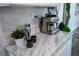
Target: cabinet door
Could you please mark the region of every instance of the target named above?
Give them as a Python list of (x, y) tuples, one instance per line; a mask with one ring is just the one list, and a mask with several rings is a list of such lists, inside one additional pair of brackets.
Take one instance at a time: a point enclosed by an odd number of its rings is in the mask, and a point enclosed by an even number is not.
[(72, 43), (71, 37), (69, 40), (65, 45), (60, 51), (58, 55), (59, 56), (71, 56)]
[(71, 37), (69, 38), (68, 38), (66, 42), (59, 48), (58, 49), (54, 54), (51, 55), (54, 56), (71, 56), (72, 43), (72, 37)]

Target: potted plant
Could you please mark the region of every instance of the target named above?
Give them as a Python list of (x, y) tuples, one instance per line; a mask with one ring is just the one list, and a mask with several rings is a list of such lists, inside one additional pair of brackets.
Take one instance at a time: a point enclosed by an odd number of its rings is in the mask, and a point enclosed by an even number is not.
[(25, 31), (24, 30), (24, 29), (17, 27), (19, 28), (17, 28), (11, 33), (11, 37), (14, 38), (17, 46), (20, 47), (24, 46), (24, 38), (26, 35)]
[(70, 32), (70, 30), (68, 26), (64, 25), (64, 23), (62, 21), (59, 25), (59, 30), (65, 32)]

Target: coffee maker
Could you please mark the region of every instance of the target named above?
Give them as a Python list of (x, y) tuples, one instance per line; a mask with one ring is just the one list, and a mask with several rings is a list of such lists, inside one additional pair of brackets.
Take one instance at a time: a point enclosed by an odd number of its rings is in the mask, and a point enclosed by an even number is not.
[(54, 18), (45, 18), (41, 19), (40, 24), (40, 31), (44, 33), (50, 34), (54, 34), (54, 33), (58, 32), (58, 22), (59, 24), (57, 16), (56, 18), (52, 17)]
[[(59, 13), (55, 14), (52, 14), (50, 10), (49, 9), (51, 8), (46, 9), (48, 10), (48, 14), (44, 14), (47, 15), (45, 17), (41, 17), (40, 22), (39, 26), (40, 24), (40, 31), (44, 33), (51, 34), (57, 33), (58, 31), (58, 29), (59, 19), (57, 15)], [(53, 11), (58, 12), (56, 10)], [(53, 9), (54, 9), (54, 8), (53, 7)]]

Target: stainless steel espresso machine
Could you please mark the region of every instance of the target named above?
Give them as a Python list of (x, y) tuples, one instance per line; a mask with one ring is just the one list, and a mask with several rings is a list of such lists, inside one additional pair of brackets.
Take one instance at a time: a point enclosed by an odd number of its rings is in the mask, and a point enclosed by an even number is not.
[[(51, 8), (46, 9), (48, 10), (48, 15), (47, 13), (45, 17), (41, 17), (40, 22), (40, 31), (44, 33), (50, 34), (54, 34), (58, 32), (59, 19), (57, 15), (59, 14), (52, 14), (50, 10), (49, 9)], [(55, 9), (54, 12), (57, 12)], [(54, 9), (54, 8), (53, 7), (53, 9)]]

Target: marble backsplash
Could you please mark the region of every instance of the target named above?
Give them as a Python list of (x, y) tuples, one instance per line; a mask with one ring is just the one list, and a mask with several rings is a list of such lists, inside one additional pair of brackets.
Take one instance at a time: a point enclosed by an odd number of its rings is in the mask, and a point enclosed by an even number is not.
[(37, 18), (34, 20), (32, 20), (31, 31), (31, 35), (35, 35), (36, 33), (40, 32), (39, 23), (39, 19)]

